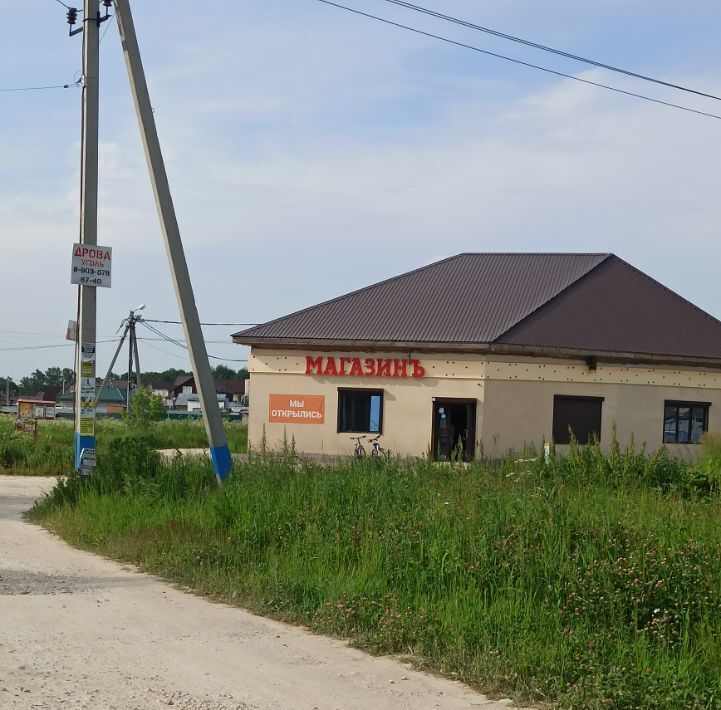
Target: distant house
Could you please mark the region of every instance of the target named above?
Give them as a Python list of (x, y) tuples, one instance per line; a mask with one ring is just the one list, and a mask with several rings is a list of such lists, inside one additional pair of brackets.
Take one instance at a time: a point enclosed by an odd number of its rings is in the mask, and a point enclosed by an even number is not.
[(144, 385), (149, 386), (153, 393), (161, 397), (165, 406), (168, 407), (172, 405), (171, 395), (172, 385), (170, 382), (163, 380), (151, 380), (147, 383), (143, 382)]
[[(126, 390), (116, 386), (106, 386), (103, 390), (97, 406), (96, 413), (99, 415), (120, 415), (126, 409), (127, 397)], [(74, 405), (75, 391), (69, 391), (58, 396), (56, 400), (56, 418), (72, 418), (74, 415)]]
[[(214, 380), (216, 395), (221, 395), (230, 402), (239, 402), (245, 391), (245, 380), (239, 379), (218, 379)], [(178, 398), (182, 395), (198, 394), (194, 374), (178, 376), (172, 387), (170, 394), (175, 403), (174, 405), (177, 410), (178, 407)]]
[[(141, 383), (143, 387), (149, 387), (153, 393), (159, 396), (163, 399), (164, 406), (168, 407), (172, 406), (172, 401), (171, 396), (172, 386), (170, 382), (163, 380), (154, 380), (146, 381), (141, 378)], [(108, 381), (106, 387), (111, 388), (116, 388), (124, 392), (127, 390), (127, 379), (113, 379)]]
[[(179, 395), (176, 399), (174, 408), (179, 411), (196, 412), (201, 412), (200, 400), (198, 394), (191, 394), (184, 393)], [(224, 394), (216, 394), (219, 408), (222, 411), (230, 411), (230, 404)]]

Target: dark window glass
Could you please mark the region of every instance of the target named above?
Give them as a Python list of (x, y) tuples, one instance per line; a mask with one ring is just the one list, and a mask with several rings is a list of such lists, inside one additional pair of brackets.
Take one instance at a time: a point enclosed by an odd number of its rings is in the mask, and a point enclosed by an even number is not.
[(382, 413), (383, 395), (382, 391), (357, 389), (359, 390), (339, 390), (338, 403), (338, 432), (380, 433), (382, 425)]
[(559, 396), (554, 396), (553, 423), (553, 441), (558, 444), (570, 444), (570, 430), (579, 444), (586, 444), (595, 439), (600, 439), (601, 427), (602, 398)]
[(700, 443), (702, 434), (708, 430), (708, 404), (696, 404), (677, 402), (666, 402), (664, 409), (664, 426), (663, 439), (664, 443)]

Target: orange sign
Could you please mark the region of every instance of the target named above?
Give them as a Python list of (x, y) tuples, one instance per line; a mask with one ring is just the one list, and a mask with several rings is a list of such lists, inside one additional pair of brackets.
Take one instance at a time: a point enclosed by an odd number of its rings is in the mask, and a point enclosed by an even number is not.
[(269, 422), (279, 423), (314, 424), (324, 424), (325, 395), (290, 395), (270, 394), (269, 399)]

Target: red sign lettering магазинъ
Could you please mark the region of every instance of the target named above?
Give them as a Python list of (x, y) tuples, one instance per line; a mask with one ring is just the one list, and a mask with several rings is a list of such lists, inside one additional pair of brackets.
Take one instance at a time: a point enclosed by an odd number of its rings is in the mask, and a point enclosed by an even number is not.
[(322, 356), (314, 357), (307, 355), (305, 375), (336, 376), (368, 377), (409, 378), (424, 378), (425, 370), (419, 360), (413, 359), (354, 357), (330, 357)]

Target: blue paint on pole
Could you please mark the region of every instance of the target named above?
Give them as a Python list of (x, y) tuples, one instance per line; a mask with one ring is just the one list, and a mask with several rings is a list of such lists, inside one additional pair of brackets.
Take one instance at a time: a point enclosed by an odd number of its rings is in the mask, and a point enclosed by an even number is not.
[(221, 481), (225, 481), (231, 471), (232, 465), (232, 458), (227, 443), (220, 446), (210, 448), (212, 463), (214, 470), (217, 476)]
[(75, 435), (75, 469), (79, 470), (81, 462), (81, 453), (83, 449), (95, 449), (95, 436), (84, 436), (76, 432)]

